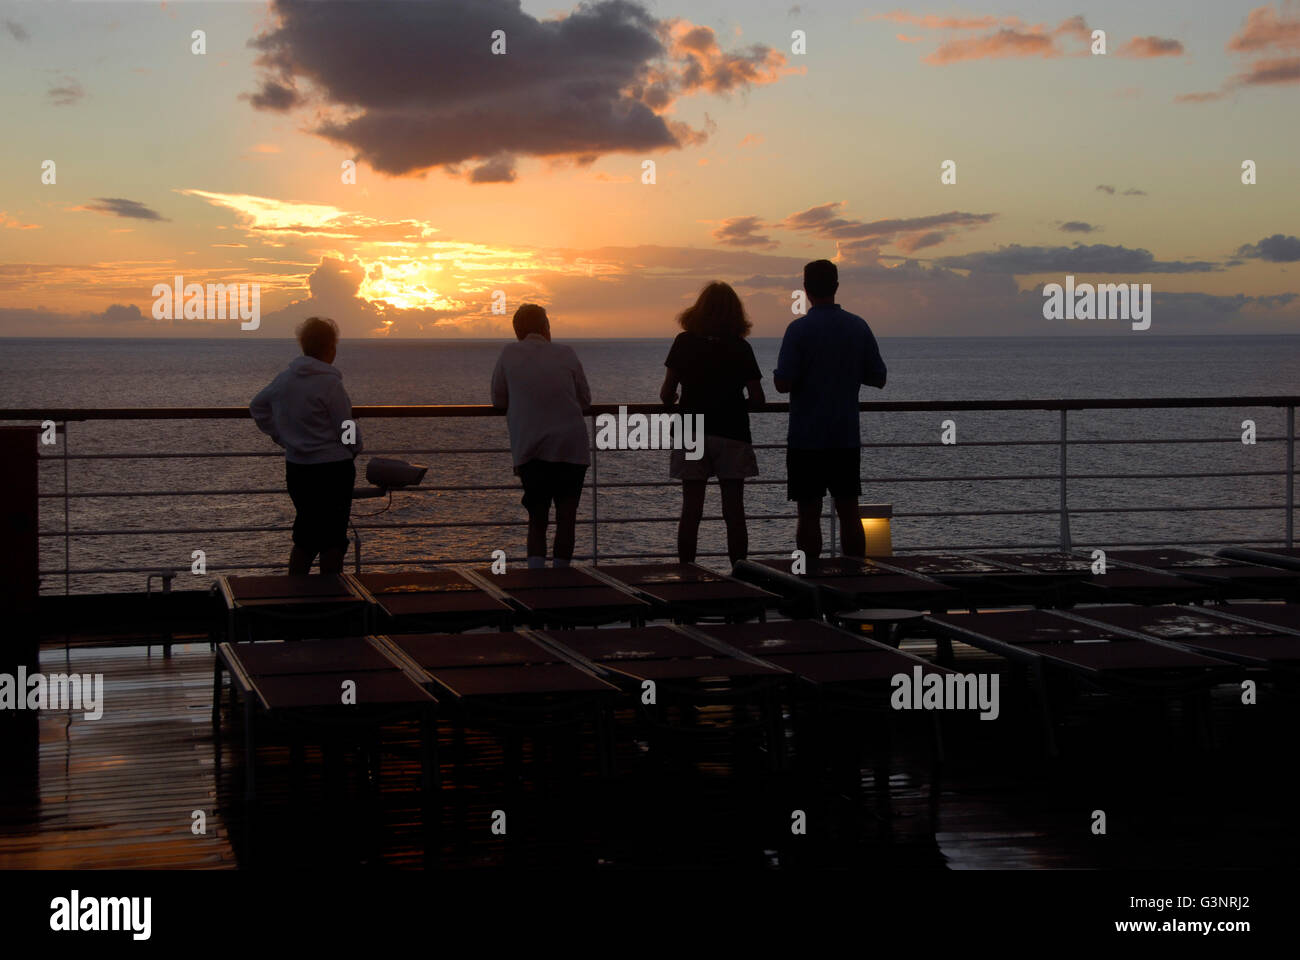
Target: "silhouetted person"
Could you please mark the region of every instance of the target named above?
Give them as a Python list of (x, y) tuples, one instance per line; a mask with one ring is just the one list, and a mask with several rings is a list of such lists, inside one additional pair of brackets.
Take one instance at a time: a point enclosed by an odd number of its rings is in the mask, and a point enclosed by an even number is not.
[(668, 407), (678, 403), (678, 386), (681, 390), (679, 409), (686, 416), (703, 415), (703, 456), (697, 460), (686, 459), (685, 450), (673, 449), (670, 459), (670, 477), (682, 480), (683, 502), (678, 531), (678, 555), (682, 564), (695, 561), (699, 526), (703, 511), (708, 478), (718, 476), (729, 558), (733, 564), (747, 556), (748, 539), (744, 506), (744, 479), (759, 475), (749, 425), (748, 409), (764, 404), (760, 370), (746, 338), (751, 328), (740, 299), (728, 284), (714, 281), (702, 289), (695, 303), (677, 318), (684, 331), (676, 337), (665, 362), (667, 370), (660, 397)]
[(352, 418), (352, 407), (339, 370), (333, 366), (340, 334), (333, 320), (312, 316), (295, 330), (303, 355), (298, 357), (250, 402), (250, 411), (259, 429), (285, 449), (286, 486), (296, 509), (289, 574), (307, 574), (319, 552), (321, 573), (341, 573), (348, 542), (347, 535), (355, 476), (354, 459), (361, 449), (360, 432)]
[(871, 330), (863, 319), (844, 310), (835, 303), (839, 272), (829, 260), (817, 260), (804, 266), (804, 286), (810, 305), (806, 314), (788, 324), (773, 379), (778, 392), (791, 394), (787, 447), (788, 499), (798, 502), (797, 547), (810, 558), (819, 557), (822, 545), (820, 519), (824, 495), (829, 491), (839, 518), (844, 555), (860, 557), (865, 556), (865, 538), (859, 517), (860, 475), (859, 390), (861, 385), (884, 388), (887, 372)]
[(545, 567), (547, 529), (551, 504), (555, 503), (554, 567), (568, 567), (573, 556), (577, 513), (585, 475), (590, 462), (589, 441), (583, 411), (591, 405), (590, 390), (581, 364), (572, 348), (552, 343), (548, 317), (543, 307), (524, 303), (514, 313), (513, 324), (518, 341), (503, 348), (491, 378), (492, 405), (506, 410), (515, 473), (520, 477), (524, 491), (522, 502), (529, 515), (528, 567)]

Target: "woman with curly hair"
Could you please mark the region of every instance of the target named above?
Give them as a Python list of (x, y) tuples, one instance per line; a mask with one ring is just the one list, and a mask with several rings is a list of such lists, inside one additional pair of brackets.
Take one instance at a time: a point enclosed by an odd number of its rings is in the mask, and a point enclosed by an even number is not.
[(744, 506), (744, 479), (759, 475), (749, 425), (748, 411), (765, 403), (760, 371), (747, 338), (751, 328), (740, 299), (729, 284), (714, 281), (702, 289), (695, 303), (677, 318), (683, 332), (676, 337), (665, 362), (667, 370), (660, 396), (664, 404), (686, 415), (703, 415), (704, 444), (701, 459), (687, 460), (683, 449), (672, 450), (669, 476), (682, 481), (683, 505), (678, 531), (678, 553), (681, 563), (694, 562), (708, 478), (718, 477), (729, 556), (733, 564), (748, 554), (748, 538)]

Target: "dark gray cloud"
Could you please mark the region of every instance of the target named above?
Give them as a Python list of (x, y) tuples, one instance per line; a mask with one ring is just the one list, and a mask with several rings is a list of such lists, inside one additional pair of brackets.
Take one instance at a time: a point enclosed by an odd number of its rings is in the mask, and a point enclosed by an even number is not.
[(926, 216), (866, 221), (842, 217), (839, 212), (843, 202), (832, 201), (792, 214), (776, 225), (781, 228), (806, 232), (836, 241), (837, 256), (848, 262), (874, 262), (882, 245), (891, 244), (907, 253), (940, 244), (953, 235), (956, 229), (980, 226), (996, 218), (997, 214), (954, 211)]
[(1096, 226), (1082, 221), (1068, 221), (1060, 224), (1059, 229), (1065, 232), (1088, 233), (1092, 232), (1098, 229)]
[[(134, 305), (113, 304), (97, 316), (105, 322), (111, 324), (138, 324), (146, 322), (146, 318), (138, 306)], [(148, 318), (152, 321), (152, 315)]]
[[(609, 152), (635, 152), (674, 148), (698, 138), (699, 132), (661, 115), (678, 97), (700, 90), (722, 93), (770, 82), (779, 77), (786, 58), (768, 46), (752, 46), (737, 52), (723, 52), (712, 29), (674, 20), (658, 20), (632, 0), (587, 0), (566, 16), (542, 21), (522, 10), (519, 0), (437, 0), (433, 2), (312, 2), (276, 0), (271, 7), (278, 23), (252, 41), (265, 74), (260, 89), (247, 97), (256, 108), (284, 111), (308, 103), (322, 111), (312, 131), (352, 150), (374, 168), (389, 175), (405, 175), (469, 160), (488, 160), (477, 182), (500, 182), (498, 155), (594, 157)], [(492, 54), (493, 33), (505, 33), (506, 53)]]
[(840, 217), (836, 213), (843, 204), (839, 202), (829, 202), (789, 216), (779, 226), (789, 229), (809, 231), (839, 239), (884, 238), (899, 234), (930, 230), (941, 227), (980, 225), (991, 221), (997, 215), (992, 213), (978, 214), (955, 211), (919, 217), (884, 219), (870, 222)]
[(1278, 233), (1260, 240), (1258, 243), (1242, 245), (1236, 252), (1237, 257), (1260, 259), (1272, 262), (1293, 262), (1300, 261), (1300, 238), (1285, 235)]
[(261, 88), (255, 93), (248, 96), (249, 101), (257, 108), (272, 111), (285, 112), (299, 105), (302, 101), (296, 90), (289, 86), (271, 79), (264, 79)]
[(1298, 299), (1295, 293), (1261, 296), (1252, 296), (1243, 294), (1223, 295), (1196, 292), (1164, 293), (1153, 291), (1153, 316), (1175, 318), (1179, 330), (1212, 332), (1215, 328), (1226, 329), (1230, 324), (1234, 329), (1244, 321), (1250, 321), (1289, 306)]
[(1217, 264), (1201, 261), (1157, 261), (1149, 251), (1104, 244), (1047, 247), (1013, 244), (999, 249), (937, 259), (936, 263), (946, 268), (1018, 275), (1042, 273), (1110, 273), (1129, 274), (1210, 272), (1221, 268)]
[[(1147, 191), (1135, 188), (1131, 188), (1123, 191), (1120, 195), (1125, 196), (1148, 196)], [(1115, 195), (1117, 191), (1115, 186), (1106, 184), (1098, 184), (1095, 189), (1098, 191), (1104, 192), (1110, 195)]]
[(97, 198), (80, 209), (97, 212), (124, 218), (158, 221), (167, 220), (157, 212), (140, 202), (123, 198)]
[(931, 231), (923, 233), (903, 235), (894, 242), (897, 247), (908, 253), (938, 245), (948, 238), (949, 234), (941, 231)]
[(755, 215), (725, 219), (712, 233), (713, 238), (719, 243), (730, 246), (741, 247), (769, 247), (774, 245), (774, 241), (768, 236), (757, 232), (765, 227), (763, 221)]
[(84, 98), (86, 94), (80, 82), (73, 78), (63, 77), (57, 86), (53, 86), (45, 93), (48, 99), (54, 106), (67, 106), (74, 105)]
[(469, 180), (474, 183), (505, 183), (514, 182), (517, 177), (514, 157), (507, 155), (503, 155), (494, 158), (473, 169), (469, 176)]

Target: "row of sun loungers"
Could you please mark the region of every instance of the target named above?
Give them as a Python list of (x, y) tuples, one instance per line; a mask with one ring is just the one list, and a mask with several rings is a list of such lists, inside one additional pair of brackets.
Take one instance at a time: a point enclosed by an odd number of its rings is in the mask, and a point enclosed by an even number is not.
[(228, 636), (238, 640), (346, 634), (364, 632), (458, 631), (480, 627), (507, 629), (516, 625), (562, 628), (620, 623), (639, 625), (653, 619), (690, 620), (705, 616), (726, 619), (761, 619), (783, 599), (761, 588), (690, 563), (586, 568), (519, 570), (494, 575), (489, 568), (459, 567), (439, 570), (330, 576), (225, 577), (219, 583), (228, 618)]
[[(426, 823), (438, 823), (437, 727), (446, 723), (454, 744), (463, 745), (465, 726), (520, 732), (567, 723), (589, 740), (602, 775), (614, 773), (615, 716), (651, 732), (672, 729), (679, 708), (730, 703), (736, 729), (749, 716), (775, 772), (786, 768), (789, 741), (799, 755), (815, 756), (842, 723), (827, 723), (829, 713), (867, 710), (893, 725), (890, 695), (899, 674), (945, 678), (954, 672), (953, 644), (977, 648), (1029, 683), (1038, 701), (1047, 751), (1055, 755), (1061, 681), (1122, 698), (1179, 699), (1209, 727), (1209, 691), (1218, 684), (1256, 679), (1293, 691), (1300, 672), (1300, 605), (1265, 601), (1294, 600), (1300, 575), (1290, 554), (1208, 556), (1173, 550), (1112, 552), (1101, 574), (1087, 555), (935, 555), (825, 560), (796, 575), (789, 561), (741, 562), (731, 577), (691, 564), (650, 564), (491, 573), (486, 567), (312, 578), (231, 577), (221, 580), (231, 640), (220, 645), (214, 681), (214, 724), (219, 729), (223, 674), (229, 674), (231, 701), (243, 700), (246, 810), (257, 810), (255, 761), (263, 732), (285, 722), (353, 731), (367, 751), (380, 752), (385, 724), (413, 720), (420, 730)], [(933, 662), (898, 646), (907, 634), (935, 642)], [(936, 755), (943, 750), (938, 713), (931, 716)], [(253, 644), (242, 641), (272, 637), (298, 642)], [(859, 624), (876, 623), (874, 640)]]

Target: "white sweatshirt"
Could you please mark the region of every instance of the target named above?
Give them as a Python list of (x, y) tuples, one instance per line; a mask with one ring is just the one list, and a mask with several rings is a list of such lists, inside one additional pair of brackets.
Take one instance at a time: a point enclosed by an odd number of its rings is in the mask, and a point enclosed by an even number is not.
[(530, 334), (522, 340), (509, 344), (503, 349), (492, 375), (491, 392), (493, 406), (506, 409), (513, 461), (516, 467), (533, 459), (586, 465), (590, 462), (589, 441), (583, 410), (591, 404), (591, 393), (582, 367), (572, 347), (550, 342), (539, 334)]
[[(353, 420), (350, 399), (342, 384), (342, 373), (335, 367), (313, 357), (303, 355), (298, 357), (250, 402), (250, 411), (259, 429), (284, 448), (287, 461), (300, 464), (318, 464), (354, 458), (362, 448), (360, 431)], [(350, 447), (343, 444), (344, 421), (353, 421), (354, 442)]]

